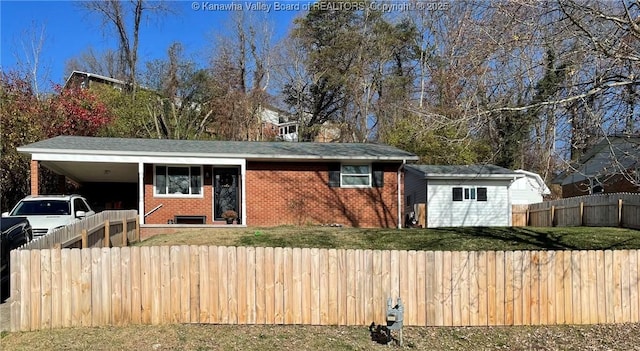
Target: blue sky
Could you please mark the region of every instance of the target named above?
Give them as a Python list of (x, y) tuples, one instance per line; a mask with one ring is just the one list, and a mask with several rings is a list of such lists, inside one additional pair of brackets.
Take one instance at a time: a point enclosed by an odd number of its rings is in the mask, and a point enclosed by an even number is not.
[[(41, 69), (49, 72), (48, 79), (54, 83), (63, 83), (66, 78), (64, 74), (65, 63), (69, 58), (77, 57), (91, 46), (97, 53), (107, 48), (117, 49), (114, 32), (106, 32), (102, 29), (100, 20), (81, 9), (79, 1), (12, 1), (0, 0), (0, 65), (5, 72), (18, 67), (18, 60), (24, 60), (23, 45), (31, 45), (30, 36), (44, 28), (45, 40), (40, 57)], [(217, 35), (225, 35), (225, 25), (229, 22), (232, 15), (232, 11), (221, 11), (217, 5), (232, 3), (229, 1), (173, 1), (168, 3), (176, 13), (166, 15), (160, 19), (143, 20), (140, 33), (139, 63), (160, 58), (165, 59), (168, 46), (175, 41), (181, 42), (186, 56), (203, 65), (207, 58), (207, 53), (213, 49), (213, 38)], [(301, 11), (282, 9), (275, 6), (286, 4), (297, 4), (300, 9), (309, 2), (237, 1), (236, 5), (242, 5), (243, 11), (264, 15), (273, 28), (275, 40), (282, 38), (289, 31), (293, 20)], [(260, 9), (247, 9), (253, 5)]]

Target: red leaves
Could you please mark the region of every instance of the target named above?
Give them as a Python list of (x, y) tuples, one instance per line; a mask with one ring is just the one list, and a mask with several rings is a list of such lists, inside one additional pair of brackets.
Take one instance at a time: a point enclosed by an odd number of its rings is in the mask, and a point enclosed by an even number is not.
[(98, 100), (97, 96), (88, 90), (84, 89), (65, 89), (57, 85), (55, 89), (58, 94), (50, 99), (47, 103), (47, 119), (45, 123), (47, 127), (46, 133), (48, 138), (58, 135), (78, 135), (87, 136), (96, 135), (100, 129), (109, 123), (112, 119), (112, 114), (108, 107), (102, 102)]

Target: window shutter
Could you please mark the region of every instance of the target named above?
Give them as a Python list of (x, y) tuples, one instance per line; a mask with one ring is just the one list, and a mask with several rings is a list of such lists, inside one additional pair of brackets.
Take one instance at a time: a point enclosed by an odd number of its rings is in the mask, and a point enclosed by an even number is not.
[(329, 164), (329, 181), (328, 183), (329, 187), (340, 187), (340, 164), (338, 163), (333, 163)]
[(384, 185), (384, 169), (383, 164), (373, 164), (372, 167), (372, 186), (375, 187), (383, 187)]
[(462, 201), (463, 199), (463, 189), (460, 187), (454, 187), (453, 190), (453, 201)]
[(477, 201), (487, 201), (487, 188), (483, 187), (479, 187), (478, 189), (477, 187)]

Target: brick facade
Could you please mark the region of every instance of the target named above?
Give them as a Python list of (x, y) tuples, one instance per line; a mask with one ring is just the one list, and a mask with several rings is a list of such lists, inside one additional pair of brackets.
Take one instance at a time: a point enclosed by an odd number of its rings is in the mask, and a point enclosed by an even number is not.
[(35, 195), (33, 196), (39, 195), (39, 161), (34, 160), (30, 160), (30, 181), (31, 195)]
[[(243, 223), (249, 226), (267, 226), (317, 224), (331, 224), (335, 223), (355, 227), (397, 227), (398, 196), (397, 171), (400, 164), (390, 164), (383, 167), (384, 183), (383, 187), (359, 188), (350, 188), (328, 187), (329, 163), (306, 163), (254, 162), (248, 161), (246, 173), (246, 212)], [(207, 224), (222, 224), (212, 221), (213, 197), (212, 176), (204, 177), (204, 193), (202, 198), (181, 198), (153, 197), (153, 165), (145, 165), (144, 190), (145, 213), (162, 204), (161, 208), (148, 216), (145, 220), (145, 224), (165, 224), (176, 215), (207, 215)], [(212, 166), (204, 166), (203, 174), (213, 175)]]
[[(636, 192), (640, 192), (640, 186), (634, 184), (625, 179), (623, 175), (619, 174), (607, 179), (603, 187), (603, 193)], [(565, 198), (585, 195), (589, 195), (589, 181), (584, 181), (582, 182), (578, 182), (562, 186), (562, 197)]]
[(246, 175), (247, 211), (246, 224), (252, 226), (273, 226), (289, 224), (330, 224), (334, 223), (356, 227), (397, 227), (397, 170), (400, 164), (391, 164), (384, 167), (384, 186), (377, 188), (350, 188), (328, 187), (329, 163), (294, 163), (248, 162)]
[[(145, 164), (144, 171), (144, 201), (145, 213), (149, 212), (157, 206), (162, 205), (159, 209), (149, 215), (145, 220), (145, 224), (167, 224), (169, 220), (174, 220), (176, 215), (189, 215), (206, 216), (206, 224), (214, 224), (212, 216), (212, 192), (211, 177), (204, 177), (203, 182), (203, 197), (176, 198), (166, 197), (155, 197), (153, 191), (153, 165)], [(203, 166), (203, 174), (207, 173), (211, 174), (211, 166)]]

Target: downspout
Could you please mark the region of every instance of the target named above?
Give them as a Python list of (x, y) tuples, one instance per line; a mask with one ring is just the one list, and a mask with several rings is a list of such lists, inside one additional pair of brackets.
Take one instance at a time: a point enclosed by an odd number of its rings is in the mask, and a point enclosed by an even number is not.
[(403, 160), (403, 161), (399, 168), (398, 167), (397, 176), (397, 203), (398, 207), (397, 211), (398, 221), (398, 229), (402, 229), (402, 196), (401, 189), (402, 191), (401, 177), (402, 171), (407, 160)]
[(508, 226), (511, 227), (513, 226), (513, 220), (512, 222), (513, 217), (512, 192), (511, 186), (517, 179), (518, 178), (514, 176), (511, 180), (508, 186)]

